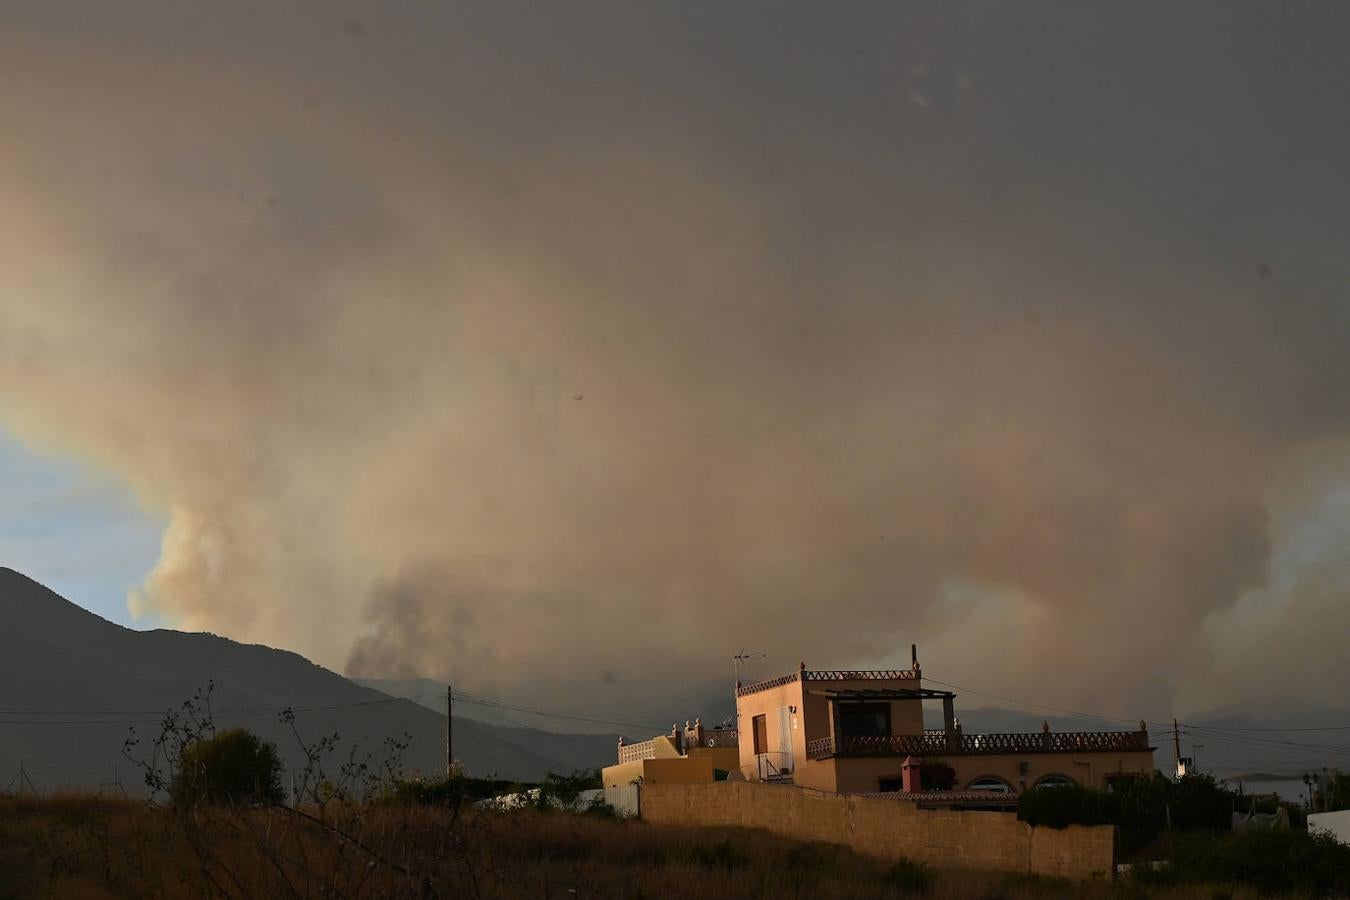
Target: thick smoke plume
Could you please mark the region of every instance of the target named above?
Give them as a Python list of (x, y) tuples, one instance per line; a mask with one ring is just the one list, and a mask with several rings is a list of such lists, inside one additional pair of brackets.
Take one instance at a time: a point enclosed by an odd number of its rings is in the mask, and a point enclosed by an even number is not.
[(786, 5), (689, 8), (394, 4), (340, 10), (241, 3), (222, 9), (46, 4), (6, 16), (0, 114), (0, 417), (38, 449), (76, 454), (126, 480), (168, 523), (161, 560), (131, 601), (180, 625), (293, 648), (352, 674), (449, 677), (465, 689), (574, 709), (693, 715), (724, 690), (736, 649), (769, 651), (768, 670), (902, 661), (915, 640), (931, 675), (1131, 717), (1262, 694), (1301, 678), (1325, 699), (1345, 702), (1344, 534), (1350, 389), (1346, 73), (1335, 9), (1270, 22), (1256, 9), (1044, 10), (888, 5), (875, 15)]

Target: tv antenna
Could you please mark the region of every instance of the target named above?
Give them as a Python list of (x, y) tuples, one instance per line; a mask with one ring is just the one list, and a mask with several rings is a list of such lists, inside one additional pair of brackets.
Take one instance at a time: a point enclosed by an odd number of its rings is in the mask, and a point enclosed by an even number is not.
[(739, 715), (738, 692), (741, 685), (740, 671), (742, 664), (750, 660), (767, 658), (767, 654), (760, 652), (750, 652), (743, 648), (733, 656), (733, 710), (732, 719), (735, 725), (739, 730)]

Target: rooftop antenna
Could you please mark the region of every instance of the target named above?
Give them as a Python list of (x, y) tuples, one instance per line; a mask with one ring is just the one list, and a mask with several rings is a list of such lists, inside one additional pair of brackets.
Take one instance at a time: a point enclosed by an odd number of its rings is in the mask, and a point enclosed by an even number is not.
[(743, 648), (733, 656), (733, 674), (734, 678), (733, 689), (733, 707), (736, 727), (739, 731), (739, 707), (738, 700), (741, 683), (740, 670), (743, 663), (752, 659), (766, 658), (767, 654), (760, 652), (750, 652)]

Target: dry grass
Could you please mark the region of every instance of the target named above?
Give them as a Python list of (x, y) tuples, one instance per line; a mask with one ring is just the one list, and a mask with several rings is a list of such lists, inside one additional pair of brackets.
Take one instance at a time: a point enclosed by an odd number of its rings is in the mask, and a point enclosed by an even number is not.
[[(893, 863), (860, 857), (839, 846), (797, 843), (757, 831), (657, 826), (556, 813), (467, 814), (457, 819), (446, 810), (420, 808), (329, 807), (320, 820), (282, 810), (207, 810), (185, 815), (132, 802), (79, 796), (0, 800), (0, 898), (194, 898), (198, 897), (391, 898), (472, 897), (499, 898), (664, 898), (668, 897), (885, 898), (915, 896)], [(1210, 890), (1144, 893), (1127, 885), (1098, 882), (1076, 883), (956, 870), (933, 872), (926, 897), (941, 898), (1206, 898), (1221, 896)], [(1221, 894), (1236, 899), (1256, 896), (1238, 891)]]

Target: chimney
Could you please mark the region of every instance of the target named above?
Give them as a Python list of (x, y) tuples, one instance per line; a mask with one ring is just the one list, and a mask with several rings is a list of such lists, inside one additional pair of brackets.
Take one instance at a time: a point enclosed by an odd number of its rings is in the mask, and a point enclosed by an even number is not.
[(918, 792), (922, 790), (919, 762), (911, 756), (907, 756), (902, 764), (902, 787), (905, 792)]

